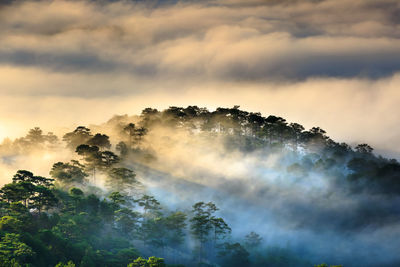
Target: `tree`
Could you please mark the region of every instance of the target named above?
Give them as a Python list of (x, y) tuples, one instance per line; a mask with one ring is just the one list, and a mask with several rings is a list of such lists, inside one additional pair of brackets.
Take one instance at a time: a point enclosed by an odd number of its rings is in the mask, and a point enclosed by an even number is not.
[(260, 113), (250, 113), (247, 119), (250, 126), (251, 130), (253, 136), (258, 136), (258, 134), (265, 120), (266, 119), (262, 117)]
[(121, 192), (113, 192), (107, 197), (112, 200), (113, 203), (117, 205), (122, 204), (123, 204), (127, 201), (125, 201), (125, 197), (121, 194), (119, 193)]
[(108, 169), (120, 161), (120, 159), (117, 155), (110, 151), (104, 151), (100, 153), (100, 160), (99, 165), (103, 170), (107, 170)]
[(64, 184), (68, 184), (77, 183), (81, 184), (85, 182), (86, 178), (88, 175), (84, 170), (84, 165), (80, 164), (77, 160), (73, 160), (69, 163), (58, 162), (54, 164), (50, 172), (51, 176)]
[(4, 185), (0, 191), (1, 197), (4, 200), (10, 203), (11, 202), (23, 201), (26, 208), (27, 206), (38, 204), (34, 207), (40, 207), (39, 212), (42, 206), (50, 206), (54, 204), (53, 202), (55, 197), (49, 188), (53, 185), (52, 183), (53, 179), (46, 178), (41, 176), (34, 176), (33, 173), (25, 170), (18, 170), (16, 174), (13, 177), (13, 183), (8, 184)]
[(299, 143), (301, 139), (302, 133), (303, 132), (305, 128), (301, 125), (297, 123), (290, 123), (289, 126), (292, 131), (292, 137), (294, 144), (294, 149), (297, 150), (298, 148)]
[(132, 149), (132, 147), (133, 141), (135, 133), (135, 131), (136, 127), (134, 123), (130, 123), (128, 124), (122, 129), (128, 134), (129, 138), (129, 144)]
[(101, 163), (101, 153), (99, 152), (99, 148), (96, 146), (91, 146), (84, 144), (80, 144), (76, 149), (76, 153), (79, 155), (83, 156), (83, 158), (86, 163), (86, 168), (88, 171), (92, 171), (93, 180), (95, 181), (96, 169), (96, 167), (100, 165)]
[(152, 256), (147, 260), (141, 257), (137, 258), (133, 263), (128, 264), (128, 267), (164, 267), (166, 266), (164, 260), (164, 259)]
[(360, 144), (356, 146), (355, 149), (358, 153), (362, 154), (367, 155), (371, 154), (373, 150), (373, 148), (367, 144)]
[(75, 153), (76, 152), (79, 155), (83, 156), (85, 161), (89, 162), (94, 161), (94, 160), (100, 158), (98, 157), (99, 153), (99, 147), (95, 146), (91, 146), (86, 144), (82, 144), (78, 146), (77, 145)]
[[(317, 265), (313, 265), (316, 267), (328, 267), (328, 264), (324, 263)], [(342, 267), (342, 265), (330, 265), (330, 267)]]
[(142, 240), (145, 246), (150, 245), (155, 248), (162, 249), (166, 246), (166, 235), (167, 230), (165, 226), (165, 219), (161, 213), (156, 213), (151, 216), (143, 217), (143, 220), (141, 222), (141, 227), (139, 231), (139, 239)]
[(31, 247), (24, 243), (20, 241), (20, 235), (13, 233), (7, 233), (0, 239), (0, 266), (18, 266), (17, 264), (22, 265), (28, 257), (33, 257), (35, 254)]
[(14, 232), (18, 232), (21, 230), (23, 223), (22, 221), (12, 216), (3, 216), (0, 220), (0, 231)]
[(18, 170), (16, 174), (14, 175), (12, 179), (14, 183), (23, 182), (32, 182), (34, 180), (34, 176), (32, 172), (24, 170)]
[(58, 203), (58, 200), (49, 188), (39, 185), (40, 186), (36, 186), (34, 192), (33, 196), (30, 197), (31, 203), (29, 206), (31, 208), (37, 209), (40, 215), (43, 208), (49, 208), (53, 206)]
[(119, 142), (116, 146), (116, 150), (119, 151), (120, 157), (125, 157), (128, 153), (128, 147), (125, 142), (121, 142), (123, 141)]
[(22, 183), (11, 183), (3, 186), (0, 191), (1, 198), (3, 201), (7, 201), (9, 203), (21, 201), (24, 201), (25, 206), (27, 206), (27, 201), (31, 195), (31, 191), (33, 191), (33, 186), (29, 188), (29, 191), (25, 185), (31, 185), (31, 183), (26, 183), (23, 185), (20, 184)]
[(53, 179), (47, 178), (40, 176), (34, 176), (32, 172), (24, 170), (18, 170), (16, 174), (14, 175), (12, 179), (14, 184), (15, 183), (26, 182), (31, 183), (35, 185), (42, 185), (48, 187), (52, 186), (53, 184), (51, 183), (55, 180)]
[(156, 123), (156, 122), (160, 122), (160, 112), (156, 109), (149, 108), (145, 108), (141, 113), (141, 115), (140, 115), (142, 119), (141, 122), (142, 126), (146, 127), (146, 128)]
[(65, 265), (63, 262), (61, 262), (54, 266), (57, 267), (76, 267), (76, 266), (72, 261), (68, 261)]
[(63, 137), (63, 141), (67, 143), (67, 147), (71, 149), (76, 149), (76, 147), (82, 144), (85, 144), (92, 136), (90, 129), (87, 128), (83, 126), (79, 126), (72, 132), (66, 133)]
[(139, 217), (139, 213), (127, 208), (121, 208), (115, 212), (115, 221), (122, 232), (128, 234), (138, 228)]
[(116, 260), (114, 260), (115, 264), (115, 266), (123, 266), (125, 267), (129, 262), (133, 262), (134, 260), (140, 256), (138, 251), (133, 247), (126, 247), (128, 248), (123, 248), (119, 249), (117, 253), (115, 255)]
[(164, 262), (164, 259), (162, 258), (158, 258), (153, 256), (148, 259), (148, 266), (151, 267), (164, 267), (166, 266)]
[(26, 137), (25, 137), (30, 143), (37, 144), (41, 144), (45, 142), (46, 138), (43, 134), (43, 132), (39, 127), (35, 127), (32, 129), (30, 129)]
[(231, 233), (231, 229), (225, 221), (221, 218), (211, 217), (211, 223), (214, 229), (214, 245), (216, 245), (217, 240), (225, 238), (227, 235)]
[(194, 237), (198, 242), (198, 250), (199, 260), (201, 263), (202, 257), (202, 252), (204, 244), (209, 240), (210, 236), (211, 230), (214, 229), (214, 239), (216, 242), (217, 234), (221, 233), (225, 233), (231, 230), (222, 219), (214, 217), (213, 215), (218, 209), (213, 202), (206, 203), (202, 202), (197, 202), (199, 203), (194, 204), (192, 210), (193, 216), (190, 220), (191, 224), (191, 232)]
[(172, 213), (166, 217), (165, 216), (164, 222), (165, 220), (165, 226), (167, 230), (167, 238), (166, 243), (175, 248), (179, 247), (184, 241), (185, 234), (184, 231), (187, 224), (186, 223), (187, 216), (185, 213), (177, 211), (177, 212)]
[(46, 136), (45, 137), (45, 141), (49, 144), (53, 145), (57, 143), (58, 141), (58, 137), (52, 132), (48, 132)]
[(247, 252), (245, 248), (242, 247), (240, 243), (224, 243), (221, 247), (219, 254), (220, 257), (222, 257), (222, 266), (231, 267), (236, 267), (249, 266), (250, 264), (248, 257), (249, 257), (249, 253)]
[(161, 210), (160, 203), (152, 196), (147, 195), (143, 195), (140, 199), (135, 200), (136, 204), (137, 202), (140, 207), (142, 207), (144, 212), (142, 216), (141, 227), (139, 234), (139, 239), (142, 240), (145, 246), (149, 243), (158, 247), (162, 247), (164, 244), (163, 221), (160, 210)]
[(146, 133), (147, 132), (146, 128), (142, 127), (135, 127), (137, 126), (133, 123), (129, 123), (124, 127), (124, 131), (128, 134), (129, 138), (129, 144), (131, 149), (134, 144), (139, 144), (141, 140)]
[(138, 127), (140, 128), (135, 129), (135, 139), (136, 143), (140, 143), (140, 142), (145, 134), (147, 133), (147, 129), (143, 127)]
[(126, 267), (148, 267), (148, 265), (147, 260), (141, 257), (137, 258), (133, 263), (128, 264), (128, 266)]
[(87, 144), (92, 146), (96, 146), (100, 148), (101, 149), (107, 149), (111, 148), (111, 144), (109, 140), (109, 136), (108, 136), (104, 134), (97, 133), (96, 135), (89, 139), (86, 143)]
[(260, 246), (262, 241), (262, 237), (258, 234), (252, 231), (253, 232), (251, 232), (245, 236), (245, 243), (246, 247), (250, 249), (254, 249)]
[(44, 177), (40, 176), (34, 176), (32, 181), (31, 181), (34, 185), (38, 186), (51, 187), (55, 184), (53, 184), (54, 179)]
[(75, 198), (82, 198), (84, 194), (82, 190), (78, 188), (74, 188), (76, 187), (72, 188), (69, 191), (70, 195)]
[(151, 214), (159, 213), (157, 212), (161, 209), (160, 204), (161, 203), (152, 196), (147, 195), (143, 195), (140, 199), (134, 201), (137, 202), (140, 207), (143, 207), (144, 211), (144, 215), (147, 216), (149, 212), (150, 211), (151, 211), (150, 214), (153, 213)]
[(309, 130), (310, 131), (305, 131), (301, 133), (301, 141), (306, 144), (309, 148), (314, 149), (322, 148), (326, 145), (329, 138), (330, 137), (326, 136), (326, 131), (318, 127), (314, 127)]
[(108, 173), (106, 184), (107, 187), (115, 191), (130, 193), (135, 189), (136, 189), (139, 184), (139, 182), (135, 179), (136, 175), (132, 170), (125, 168), (112, 168)]

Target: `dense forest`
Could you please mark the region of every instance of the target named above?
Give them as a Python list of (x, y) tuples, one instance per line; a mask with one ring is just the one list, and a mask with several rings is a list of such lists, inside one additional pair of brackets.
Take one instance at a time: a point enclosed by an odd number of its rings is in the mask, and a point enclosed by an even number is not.
[(400, 213), (398, 204), (400, 192), (400, 165), (396, 160), (377, 156), (368, 144), (360, 144), (354, 147), (333, 141), (322, 128), (316, 127), (306, 130), (300, 124), (287, 122), (284, 118), (243, 111), (238, 106), (211, 111), (195, 106), (185, 108), (173, 107), (160, 111), (150, 108), (144, 109), (140, 116), (115, 116), (102, 125), (80, 126), (60, 136), (37, 127), (30, 130), (25, 137), (4, 140), (0, 147), (2, 165), (15, 172), (9, 177), (2, 177), (3, 185), (0, 192), (0, 266), (152, 266), (224, 266), (228, 267), (259, 266), (348, 266), (397, 266), (400, 262), (396, 250)]

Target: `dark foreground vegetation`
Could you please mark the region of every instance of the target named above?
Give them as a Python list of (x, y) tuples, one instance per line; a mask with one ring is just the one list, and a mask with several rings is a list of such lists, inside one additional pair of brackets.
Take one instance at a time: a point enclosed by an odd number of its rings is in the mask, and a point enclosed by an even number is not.
[[(40, 128), (34, 128), (25, 136), (14, 141), (4, 142), (0, 148), (5, 151), (22, 154), (32, 150), (56, 149), (60, 145), (73, 151), (76, 157), (67, 162), (54, 162), (48, 177), (38, 176), (20, 166), (20, 170), (1, 188), (0, 217), (0, 266), (124, 266), (225, 266), (229, 267), (258, 266), (313, 266), (314, 262), (288, 249), (268, 245), (255, 229), (240, 239), (230, 237), (233, 230), (220, 215), (218, 206), (209, 200), (193, 203), (191, 210), (171, 210), (149, 193), (137, 177), (131, 161), (142, 163), (152, 161), (156, 156), (148, 144), (147, 136), (161, 128), (173, 131), (184, 131), (193, 136), (212, 138), (223, 137), (225, 149), (250, 152), (262, 149), (268, 151), (286, 151), (301, 156), (298, 161), (288, 165), (285, 171), (294, 175), (301, 175), (310, 170), (335, 175), (345, 180), (349, 192), (356, 194), (367, 193), (373, 195), (398, 195), (400, 191), (400, 166), (398, 162), (374, 155), (370, 146), (366, 144), (357, 145), (354, 149), (344, 143), (337, 143), (329, 138), (324, 130), (316, 127), (307, 131), (300, 124), (287, 122), (282, 118), (274, 116), (264, 117), (257, 113), (244, 112), (238, 108), (219, 108), (214, 112), (191, 106), (186, 108), (172, 107), (161, 112), (150, 108), (143, 110), (141, 116), (133, 118), (117, 116), (108, 122), (116, 137), (112, 145), (109, 135), (101, 133), (92, 133), (91, 129), (81, 126), (63, 136), (61, 141), (52, 133), (44, 134)], [(349, 228), (355, 227), (363, 222), (353, 221)]]

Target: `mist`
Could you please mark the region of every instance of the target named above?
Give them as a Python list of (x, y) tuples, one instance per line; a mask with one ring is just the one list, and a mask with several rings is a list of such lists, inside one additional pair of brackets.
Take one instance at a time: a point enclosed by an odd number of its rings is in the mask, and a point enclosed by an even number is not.
[(82, 124), (99, 123), (115, 114), (136, 114), (148, 106), (164, 109), (171, 105), (179, 106), (198, 105), (214, 109), (219, 106), (240, 105), (247, 110), (269, 114), (279, 114), (292, 121), (301, 121), (309, 128), (318, 125), (327, 130), (337, 140), (359, 143), (366, 142), (371, 144), (384, 155), (397, 158), (399, 130), (397, 121), (399, 72), (399, 36), (398, 3), (392, 0), (378, 1), (305, 1), (154, 1), (144, 3), (140, 1), (34, 1), (19, 1), (2, 4), (0, 12), (2, 46), (0, 50), (0, 138), (22, 136), (27, 129), (39, 125), (53, 130), (77, 127), (77, 116)]
[[(156, 113), (154, 121), (141, 116), (115, 116), (105, 123), (88, 126), (92, 131), (107, 134), (110, 138), (114, 153), (118, 142), (129, 142), (123, 128), (129, 123), (146, 126), (147, 132), (135, 149), (123, 158), (123, 165), (135, 171), (138, 180), (144, 187), (146, 192), (160, 201), (165, 209), (189, 211), (194, 203), (202, 201), (215, 203), (219, 209), (218, 213), (233, 230), (229, 240), (242, 242), (247, 234), (254, 231), (263, 238), (263, 249), (279, 248), (289, 251), (298, 257), (313, 263), (324, 262), (354, 266), (395, 266), (400, 260), (396, 252), (399, 242), (399, 196), (384, 185), (377, 185), (371, 180), (351, 180), (350, 162), (354, 152), (348, 152), (343, 156), (338, 157), (319, 146), (315, 147), (309, 143), (302, 147), (294, 148), (293, 143), (274, 143), (270, 145), (257, 145), (258, 140), (252, 134), (234, 135), (235, 128), (215, 111), (215, 122), (210, 130), (201, 129), (206, 125), (201, 116), (183, 120), (170, 114), (174, 107), (161, 113)], [(65, 143), (59, 139), (50, 149), (42, 147), (17, 151), (15, 141), (4, 142), (1, 146), (2, 159), (1, 170), (4, 184), (19, 169), (27, 169), (47, 177), (52, 164), (58, 161), (83, 160), (74, 151), (67, 148)], [(108, 174), (98, 174), (95, 185), (105, 190), (105, 180)], [(233, 112), (237, 109), (227, 109)]]
[[(0, 2), (0, 185), (8, 185), (19, 170), (33, 171), (34, 176), (55, 178), (54, 185), (47, 187), (60, 202), (46, 208), (50, 220), (40, 218), (41, 210), (34, 206), (36, 199), (21, 199), (32, 220), (27, 225), (44, 224), (53, 235), (65, 237), (63, 248), (68, 242), (62, 231), (71, 218), (84, 225), (83, 212), (98, 222), (101, 240), (76, 249), (76, 256), (60, 255), (51, 265), (69, 259), (83, 266), (100, 265), (119, 253), (101, 243), (113, 234), (121, 239), (103, 243), (118, 244), (136, 257), (106, 264), (124, 267), (138, 256), (162, 256), (168, 263), (228, 265), (226, 256), (217, 256), (217, 240), (201, 242), (193, 235), (190, 220), (194, 217), (193, 204), (214, 202), (218, 208), (214, 218), (222, 218), (233, 230), (218, 245), (226, 244), (243, 259), (249, 252), (249, 262), (255, 266), (309, 266), (324, 262), (349, 266), (399, 266), (400, 229), (399, 225), (400, 127), (398, 121), (400, 94), (400, 3), (396, 0), (281, 0), (224, 0), (76, 1), (21, 0)], [(182, 246), (178, 249), (170, 244), (148, 245), (145, 237), (140, 237), (144, 222), (167, 217), (175, 211), (182, 212), (187, 217)], [(151, 212), (138, 205), (138, 198), (151, 195), (161, 203)], [(51, 174), (57, 162), (78, 172), (80, 178)], [(130, 182), (113, 180), (110, 173), (116, 167), (131, 171)], [(246, 238), (253, 231), (263, 239), (257, 248), (249, 246)], [(101, 147), (89, 142), (97, 133), (107, 135), (106, 147)], [(10, 210), (0, 212), (12, 217), (14, 200), (4, 197), (2, 201)], [(126, 230), (120, 220), (122, 210), (134, 226)], [(75, 135), (80, 126), (85, 126), (78, 141), (64, 137)], [(109, 198), (113, 190), (120, 192), (126, 200)], [(32, 227), (30, 234), (39, 240), (42, 236)], [(86, 240), (74, 239), (75, 244), (98, 238), (85, 236)], [(83, 265), (84, 257), (93, 259), (93, 264)], [(133, 135), (124, 129), (134, 123)], [(46, 255), (42, 254), (38, 266), (44, 265)], [(34, 247), (29, 236), (22, 241)], [(103, 262), (94, 251), (102, 251)], [(114, 212), (107, 218), (107, 207)]]

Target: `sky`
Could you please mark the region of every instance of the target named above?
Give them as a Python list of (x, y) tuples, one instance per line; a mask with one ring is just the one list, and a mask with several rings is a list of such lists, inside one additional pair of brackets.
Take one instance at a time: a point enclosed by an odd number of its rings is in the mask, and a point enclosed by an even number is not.
[(62, 131), (76, 126), (107, 121), (114, 114), (138, 114), (146, 107), (162, 109), (172, 106), (196, 105), (209, 108), (241, 106), (245, 110), (281, 116), (292, 122), (302, 123), (307, 129), (317, 125), (326, 130), (334, 140), (351, 144), (368, 143), (380, 153), (400, 159), (400, 125), (398, 121), (400, 95), (400, 2), (396, 0), (246, 0), (156, 1), (39, 1), (4, 1), (0, 7), (0, 138), (24, 136), (29, 128), (39, 126), (46, 131)]

